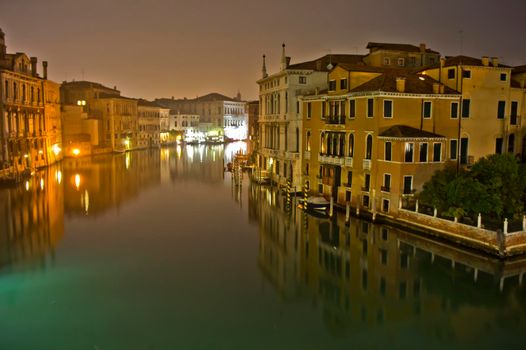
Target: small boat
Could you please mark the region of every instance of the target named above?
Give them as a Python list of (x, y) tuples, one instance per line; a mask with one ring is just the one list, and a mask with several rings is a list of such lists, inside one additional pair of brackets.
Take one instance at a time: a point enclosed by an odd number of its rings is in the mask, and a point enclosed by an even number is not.
[[(324, 198), (325, 197), (319, 196), (309, 196), (307, 200), (307, 210), (325, 211), (329, 209), (330, 204), (331, 203)], [(303, 207), (305, 200), (306, 199), (301, 198), (300, 197), (299, 202)]]

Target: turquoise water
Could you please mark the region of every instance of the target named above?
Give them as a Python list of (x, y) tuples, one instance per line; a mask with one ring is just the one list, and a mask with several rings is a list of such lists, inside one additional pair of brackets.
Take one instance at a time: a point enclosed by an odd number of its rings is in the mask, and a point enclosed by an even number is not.
[(526, 261), (500, 262), (404, 232), (354, 219), (346, 227), (343, 216), (330, 220), (306, 216), (299, 210), (287, 211), (282, 198), (274, 188), (251, 186), (246, 176), (237, 187), (223, 167), (244, 144), (233, 144), (224, 146), (189, 146), (68, 160), (41, 173), (17, 188), (0, 189), (0, 349), (326, 349), (339, 348), (522, 349), (526, 338), (526, 290), (519, 277), (526, 269)]

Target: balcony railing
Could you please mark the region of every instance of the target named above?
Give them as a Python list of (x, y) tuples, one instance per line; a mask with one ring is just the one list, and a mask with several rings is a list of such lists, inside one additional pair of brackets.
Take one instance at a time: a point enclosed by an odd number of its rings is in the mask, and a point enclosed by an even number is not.
[(352, 183), (344, 183), (342, 186), (344, 187), (351, 188), (352, 187)]
[(386, 186), (381, 186), (381, 191), (386, 192), (390, 192), (390, 187)]
[(351, 167), (353, 166), (353, 157), (345, 157), (344, 163), (346, 165), (344, 166)]
[(339, 116), (325, 116), (325, 120), (326, 124), (341, 125), (345, 125), (345, 116), (341, 115)]
[(329, 164), (338, 165), (342, 166), (344, 163), (344, 158), (339, 156), (324, 155), (320, 154), (319, 156), (318, 154), (318, 161), (321, 163), (325, 163)]
[(363, 162), (363, 169), (366, 170), (370, 170), (371, 168), (371, 160), (369, 159), (364, 159)]
[(369, 192), (370, 188), (370, 187), (363, 186), (362, 188), (361, 186), (361, 190), (364, 192)]
[(285, 154), (285, 159), (290, 160), (298, 160), (299, 158), (299, 152), (290, 151), (286, 151)]
[(406, 188), (403, 189), (403, 194), (406, 195), (414, 195), (416, 193), (416, 189)]

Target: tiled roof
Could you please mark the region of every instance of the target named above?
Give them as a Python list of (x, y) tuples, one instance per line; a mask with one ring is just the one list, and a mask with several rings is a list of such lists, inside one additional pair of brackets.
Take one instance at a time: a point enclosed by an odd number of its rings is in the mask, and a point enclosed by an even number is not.
[[(446, 61), (445, 59), (444, 67), (455, 66), (484, 66), (481, 59), (462, 55), (457, 56), (446, 56)], [(432, 68), (436, 68), (440, 67), (440, 61), (434, 65), (429, 67), (425, 69)], [(498, 67), (506, 68), (510, 68), (510, 66), (505, 65), (498, 63)], [(493, 67), (490, 59), (489, 63), (489, 67)]]
[(445, 138), (444, 136), (427, 131), (415, 128), (405, 125), (395, 125), (379, 133), (379, 137), (403, 138)]
[(198, 97), (194, 100), (199, 101), (233, 101), (240, 102), (235, 99), (221, 94), (219, 93), (209, 93), (209, 94), (199, 97)]
[(66, 81), (62, 83), (62, 87), (69, 88), (67, 87), (80, 88), (97, 88), (111, 90), (115, 91), (119, 94), (119, 91), (105, 86), (99, 83), (87, 81), (76, 81), (66, 82)]
[(102, 92), (100, 93), (99, 93), (97, 98), (102, 99), (108, 98), (109, 99), (121, 99), (137, 101), (136, 99), (114, 94)]
[(320, 71), (326, 71), (330, 70), (326, 67), (330, 64), (329, 63), (333, 65), (345, 63), (347, 64), (360, 65), (366, 65), (363, 61), (364, 55), (348, 54), (332, 54), (330, 55), (326, 55), (314, 60), (289, 65), (287, 69), (313, 70)]
[[(405, 70), (397, 69), (393, 69), (387, 71), (381, 75), (351, 90), (350, 92), (370, 92), (374, 91), (391, 92), (398, 92), (396, 84), (396, 79), (399, 77), (405, 78), (405, 86), (404, 93), (429, 94), (434, 94), (433, 85), (434, 84), (439, 82), (427, 76), (411, 73)], [(458, 92), (444, 85), (444, 94), (458, 94)]]
[[(419, 52), (421, 51), (419, 46), (412, 45), (410, 44), (388, 43), (383, 43), (369, 42), (366, 48), (369, 49), (379, 49), (395, 51), (414, 52)], [(433, 53), (438, 54), (438, 52), (430, 49), (426, 48), (425, 52), (429, 53)]]

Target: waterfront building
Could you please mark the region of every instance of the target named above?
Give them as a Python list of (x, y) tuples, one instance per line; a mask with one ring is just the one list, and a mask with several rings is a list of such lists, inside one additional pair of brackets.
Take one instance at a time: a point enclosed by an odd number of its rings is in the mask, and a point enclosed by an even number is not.
[(313, 93), (326, 87), (327, 83), (327, 73), (334, 64), (343, 62), (358, 64), (363, 64), (362, 55), (327, 55), (312, 61), (290, 64), (291, 59), (285, 55), (285, 44), (282, 48), (280, 71), (269, 75), (266, 68), (265, 56), (263, 56), (262, 77), (257, 82), (259, 86), (259, 146), (257, 152), (257, 171), (268, 171), (273, 181), (283, 185), (289, 177), (298, 189), (302, 187), (301, 178), (301, 161), (300, 157), (302, 121), (298, 96)]
[(170, 110), (166, 108), (161, 108), (160, 111), (160, 141), (161, 145), (165, 145), (170, 143), (173, 142), (173, 141), (170, 134)]
[(99, 146), (99, 120), (95, 118), (89, 118), (88, 114), (85, 110), (84, 106), (80, 105), (72, 105), (64, 104), (62, 108), (63, 143), (65, 156), (88, 155), (92, 154), (95, 149)]
[[(480, 158), (490, 154), (499, 153), (512, 153), (523, 159), (526, 158), (524, 125), (521, 118), (524, 114), (525, 92), (524, 84), (519, 82), (525, 80), (520, 68), (515, 70), (511, 67), (501, 64), (496, 57), (490, 58), (486, 56), (480, 59), (466, 56), (456, 56), (443, 58), (433, 66), (423, 69), (421, 73), (431, 77), (450, 88), (459, 91), (463, 97), (459, 108), (459, 147), (460, 163), (464, 165), (471, 165)], [(511, 76), (516, 70), (515, 81)]]
[(120, 91), (115, 87), (112, 89), (97, 83), (85, 81), (76, 82), (64, 82), (61, 87), (61, 94), (63, 97), (64, 104), (83, 106), (84, 111), (88, 114), (88, 118), (93, 118), (99, 120), (98, 127), (99, 140), (96, 152), (120, 152), (135, 149), (139, 147), (138, 140), (138, 114), (137, 107), (138, 103), (136, 99), (128, 98), (120, 95)]
[(160, 133), (161, 109), (164, 109), (156, 103), (140, 99), (138, 102), (138, 147), (143, 148), (160, 147)]
[(254, 141), (258, 139), (258, 133), (259, 129), (258, 125), (259, 115), (260, 109), (259, 100), (255, 100), (253, 101), (249, 101), (248, 104), (248, 137), (249, 139)]
[(38, 59), (20, 52), (12, 54), (7, 53), (4, 33), (0, 29), (0, 178), (11, 177), (38, 168), (43, 167), (60, 159), (61, 144), (60, 131), (60, 98), (56, 90), (56, 84), (47, 80), (47, 62), (43, 61), (43, 77), (39, 76), (37, 70)]
[(170, 108), (172, 114), (200, 115), (200, 132), (204, 133), (204, 137), (207, 141), (216, 142), (221, 142), (227, 140), (245, 140), (248, 136), (248, 120), (247, 105), (245, 101), (242, 101), (240, 93), (234, 99), (218, 93), (211, 93), (204, 96), (198, 97), (194, 99), (158, 99), (155, 101), (167, 108)]
[(391, 215), (396, 213), (401, 199), (412, 196), (445, 162), (458, 160), (458, 108), (461, 98), (456, 91), (425, 75), (412, 73), (408, 70), (343, 64), (338, 64), (328, 74), (329, 89), (320, 93), (301, 97), (303, 122), (302, 134), (305, 140), (303, 148), (303, 183), (308, 182), (311, 192), (334, 198), (335, 203), (350, 204), (355, 207)]
[[(197, 114), (192, 114), (170, 113), (170, 131), (174, 133), (177, 136), (175, 137), (186, 142), (205, 142), (204, 138), (199, 132), (199, 126), (200, 116)], [(201, 140), (200, 135), (202, 138)]]

